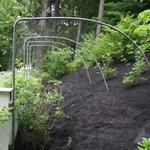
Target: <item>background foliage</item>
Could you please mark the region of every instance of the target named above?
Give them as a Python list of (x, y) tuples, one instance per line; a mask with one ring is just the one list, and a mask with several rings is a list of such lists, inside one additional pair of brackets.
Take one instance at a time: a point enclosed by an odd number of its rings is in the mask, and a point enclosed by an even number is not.
[[(81, 7), (80, 2), (82, 0), (52, 0), (54, 1), (47, 0), (41, 1), (43, 0), (4, 0), (0, 0), (0, 55), (0, 70), (7, 70), (10, 66), (11, 59), (12, 41), (12, 26), (17, 16), (41, 16), (42, 14), (43, 6), (46, 1), (48, 5), (47, 12), (47, 16), (80, 16), (80, 11), (83, 6), (82, 11), (83, 9), (82, 17), (91, 18), (97, 19), (99, 0), (95, 0), (93, 1), (89, 0), (83, 1), (84, 6), (83, 4)], [(132, 0), (134, 1), (126, 0), (116, 0), (114, 1), (110, 0), (106, 0), (105, 2), (104, 21), (108, 23), (116, 25), (120, 19), (122, 24), (117, 26), (122, 29), (122, 28), (126, 30), (125, 27), (125, 22), (128, 27), (127, 29), (129, 34), (131, 33), (133, 38), (134, 37), (138, 37), (139, 42), (144, 42), (144, 48), (148, 49), (148, 44), (146, 45), (145, 41), (141, 41), (145, 35), (147, 38), (149, 29), (148, 23), (149, 25), (148, 16), (147, 17), (147, 19), (142, 17), (144, 16), (141, 14), (138, 19), (141, 22), (133, 20), (138, 14), (144, 10), (149, 8), (149, 4), (150, 4), (149, 0)], [(132, 15), (132, 18), (128, 17), (128, 18), (122, 20), (121, 19), (122, 17), (127, 15)], [(134, 36), (133, 36), (131, 27), (136, 27), (136, 30), (134, 32)], [(147, 16), (149, 14), (149, 10), (147, 10)], [(136, 26), (139, 25), (141, 26)]]

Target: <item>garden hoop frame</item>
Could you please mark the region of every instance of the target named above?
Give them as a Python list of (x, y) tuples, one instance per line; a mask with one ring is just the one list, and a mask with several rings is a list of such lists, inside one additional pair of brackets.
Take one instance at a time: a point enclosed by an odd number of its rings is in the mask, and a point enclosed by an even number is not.
[[(43, 43), (52, 43), (61, 45), (69, 48), (71, 51), (76, 52), (75, 49), (74, 49), (70, 46), (66, 44), (60, 42), (50, 41), (29, 41), (27, 44), (27, 49), (26, 50), (28, 51), (26, 52), (31, 54), (31, 48), (34, 46), (34, 47), (37, 46), (41, 46), (45, 47), (43, 46), (51, 47), (55, 48), (60, 49), (59, 47), (53, 46), (49, 44), (44, 44)], [(90, 84), (92, 84), (92, 83), (91, 79), (90, 74), (87, 67), (85, 67), (88, 79)], [(31, 65), (30, 64), (31, 61), (28, 60), (31, 59), (31, 56), (28, 54), (27, 53), (27, 57), (28, 59), (26, 59), (27, 65)], [(77, 53), (76, 53), (82, 60), (85, 65), (86, 65), (86, 63), (83, 58), (82, 56), (81, 56)], [(42, 43), (43, 44), (44, 45), (40, 45), (35, 43)], [(37, 45), (31, 45), (34, 44), (35, 44)], [(77, 76), (77, 73), (76, 74)]]
[[(17, 24), (22, 21), (37, 20), (71, 20), (84, 21), (91, 22), (102, 25), (103, 26), (109, 27), (109, 28), (118, 32), (124, 36), (130, 41), (132, 42), (135, 47), (137, 47), (140, 52), (143, 56), (149, 67), (150, 67), (150, 64), (144, 52), (136, 43), (136, 42), (131, 39), (127, 34), (116, 28), (99, 20), (88, 19), (86, 18), (70, 17), (23, 17), (25, 18), (20, 18), (16, 20), (13, 26), (13, 42), (12, 59), (12, 81), (13, 79), (12, 83), (13, 91), (12, 104), (14, 108), (15, 104), (15, 90), (16, 86), (15, 81), (15, 67), (16, 51), (16, 36)], [(13, 116), (12, 123), (12, 129), (13, 127), (12, 134), (12, 140), (14, 140), (15, 136), (15, 111), (13, 108), (12, 118)]]
[[(29, 37), (34, 39), (37, 38), (42, 38), (40, 37), (47, 38), (56, 39), (68, 41), (76, 44), (80, 47), (84, 47), (85, 46), (80, 43), (68, 38), (57, 36), (38, 36), (34, 37)], [(90, 55), (91, 55), (97, 66), (102, 76), (106, 89), (108, 92), (108, 87), (107, 82), (101, 67), (97, 60), (91, 51), (85, 47), (85, 48)]]

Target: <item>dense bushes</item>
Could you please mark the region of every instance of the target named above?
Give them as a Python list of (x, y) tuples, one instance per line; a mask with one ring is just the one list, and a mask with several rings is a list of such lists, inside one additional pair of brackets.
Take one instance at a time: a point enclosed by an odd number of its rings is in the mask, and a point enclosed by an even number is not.
[[(30, 141), (34, 146), (41, 146), (40, 149), (44, 149), (45, 144), (46, 144), (49, 132), (51, 129), (53, 124), (58, 118), (65, 117), (65, 115), (63, 111), (63, 97), (61, 93), (61, 82), (56, 80), (50, 81), (48, 82), (50, 88), (48, 90), (44, 90), (44, 86), (43, 88), (41, 77), (33, 76), (29, 78), (24, 78), (23, 73), (22, 71), (17, 71), (16, 82), (16, 97), (17, 115), (17, 119), (22, 130), (23, 131), (21, 131), (24, 136), (24, 140), (26, 141)], [(4, 108), (6, 109), (0, 109), (0, 122), (1, 122), (6, 119), (7, 116), (9, 115), (8, 108)], [(10, 85), (11, 77), (6, 75), (7, 76), (3, 76), (3, 80), (5, 80), (0, 86), (7, 87)], [(36, 72), (37, 76), (38, 72)], [(31, 135), (32, 132), (32, 137)]]
[(131, 16), (128, 16), (122, 19), (120, 23), (118, 23), (117, 27), (124, 31), (125, 32), (132, 38), (136, 41), (138, 45), (139, 45), (146, 51), (148, 51), (150, 49), (150, 45), (148, 43), (150, 40), (149, 34), (150, 32), (150, 27), (149, 25), (150, 21), (149, 17), (150, 19), (149, 13), (150, 15), (150, 10), (146, 10), (144, 11), (138, 15), (138, 17), (133, 19)]
[(31, 15), (29, 12), (28, 8), (28, 4), (25, 5), (21, 3), (16, 0), (4, 0), (6, 1), (1, 0), (0, 3), (0, 37), (0, 70), (5, 71), (3, 70), (7, 70), (10, 66), (11, 57), (12, 41), (12, 26), (16, 17), (20, 15), (23, 16), (28, 15), (26, 16)]

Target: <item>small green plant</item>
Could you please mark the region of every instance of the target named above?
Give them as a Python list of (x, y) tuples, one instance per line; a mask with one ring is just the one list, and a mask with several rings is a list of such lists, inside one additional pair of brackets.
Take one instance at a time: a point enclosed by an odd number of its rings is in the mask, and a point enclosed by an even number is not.
[(147, 80), (146, 78), (142, 76), (142, 72), (145, 70), (146, 66), (145, 61), (144, 63), (144, 58), (140, 56), (142, 55), (138, 54), (136, 56), (136, 61), (133, 66), (131, 71), (129, 73), (125, 74), (125, 75), (122, 82), (126, 85), (129, 86), (134, 86), (138, 84), (143, 81)]
[(57, 107), (54, 115), (57, 119), (58, 118), (66, 117), (66, 116), (62, 108), (61, 107)]
[(102, 70), (104, 74), (104, 75), (106, 78), (107, 79), (113, 77), (117, 75), (117, 69), (116, 68), (112, 68), (111, 65), (111, 64), (113, 61), (113, 60), (110, 53), (109, 52), (107, 53), (106, 54), (102, 56), (102, 64), (103, 62)]
[(141, 150), (150, 150), (150, 138), (146, 139), (147, 138), (143, 138), (142, 142), (138, 143), (138, 148), (136, 149)]
[(107, 79), (113, 77), (117, 75), (117, 69), (116, 68), (112, 68), (109, 66), (104, 64), (102, 68), (102, 70), (104, 74), (104, 75), (106, 78)]
[(10, 112), (8, 107), (3, 107), (1, 108), (0, 109), (0, 124), (8, 120), (10, 115)]

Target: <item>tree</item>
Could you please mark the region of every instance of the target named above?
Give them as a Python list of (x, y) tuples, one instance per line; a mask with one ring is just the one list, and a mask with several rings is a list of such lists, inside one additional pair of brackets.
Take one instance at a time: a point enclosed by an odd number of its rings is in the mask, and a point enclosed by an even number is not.
[[(98, 19), (101, 20), (103, 19), (104, 11), (104, 1), (106, 0), (100, 0), (99, 7)], [(96, 30), (97, 37), (101, 31), (101, 27), (103, 27), (101, 25), (97, 25), (97, 32)]]
[[(53, 15), (54, 17), (59, 16), (59, 8), (60, 10), (59, 5), (59, 0), (55, 0), (54, 5), (54, 11)], [(54, 20), (53, 27), (54, 32), (56, 33), (57, 31), (57, 20)]]
[[(80, 37), (82, 26), (82, 21), (80, 19), (78, 23), (77, 36), (76, 41), (79, 42), (80, 41)], [(83, 5), (84, 7), (83, 2), (85, 1), (81, 0), (80, 0), (80, 4), (79, 2), (80, 6), (79, 9), (80, 7), (79, 13), (79, 17), (82, 17), (83, 15)], [(77, 49), (77, 44), (76, 47)]]
[[(36, 66), (39, 68), (41, 68), (41, 66), (43, 58), (43, 48), (41, 47), (37, 47), (36, 50), (36, 61), (37, 59)], [(42, 6), (42, 11), (40, 12), (42, 12), (41, 16), (43, 17), (47, 17), (48, 13), (47, 9), (48, 10), (49, 1), (48, 0), (44, 0)], [(42, 19), (44, 20), (39, 20), (39, 35), (42, 35), (43, 29), (46, 28), (46, 20)]]
[(30, 14), (28, 9), (28, 5), (23, 5), (23, 4), (18, 2), (15, 0), (0, 0), (0, 34), (0, 70), (4, 71), (8, 69), (11, 65), (11, 59), (12, 41), (12, 26), (14, 22), (18, 15), (19, 16), (29, 16)]

